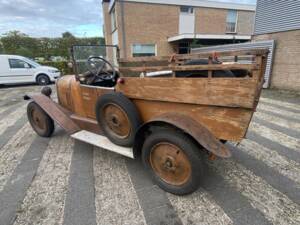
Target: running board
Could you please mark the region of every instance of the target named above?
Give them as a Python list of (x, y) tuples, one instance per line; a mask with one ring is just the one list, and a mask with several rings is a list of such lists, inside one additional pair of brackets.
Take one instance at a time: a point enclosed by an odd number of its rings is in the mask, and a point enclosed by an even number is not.
[(75, 133), (71, 135), (72, 138), (76, 139), (103, 149), (117, 153), (130, 158), (134, 158), (133, 152), (132, 148), (128, 148), (116, 145), (117, 144), (112, 143), (109, 139), (104, 136), (93, 133), (85, 130), (81, 130), (81, 131)]

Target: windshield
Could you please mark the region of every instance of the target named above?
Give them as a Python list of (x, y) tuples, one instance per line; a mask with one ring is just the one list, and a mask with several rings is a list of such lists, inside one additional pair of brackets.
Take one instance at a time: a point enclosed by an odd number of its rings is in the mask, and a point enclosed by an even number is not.
[(41, 65), (36, 62), (35, 61), (28, 58), (24, 58), (24, 60), (35, 67), (40, 67)]
[(117, 59), (118, 51), (116, 46), (111, 46), (103, 45), (101, 46), (73, 46), (72, 49), (72, 55), (76, 69), (78, 74), (80, 74), (84, 73), (88, 71), (87, 61), (90, 57), (94, 56), (98, 56), (104, 58), (108, 61), (115, 67), (117, 67)]

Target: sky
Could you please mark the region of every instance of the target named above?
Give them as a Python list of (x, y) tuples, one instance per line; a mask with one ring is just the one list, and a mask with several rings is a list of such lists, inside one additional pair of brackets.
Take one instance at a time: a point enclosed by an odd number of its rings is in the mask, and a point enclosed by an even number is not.
[[(0, 0), (0, 36), (11, 30), (17, 30), (34, 37), (60, 37), (63, 32), (68, 31), (79, 37), (88, 37), (103, 36), (102, 32), (103, 20), (101, 5), (101, 0)], [(256, 0), (215, 0), (213, 1), (255, 4)]]

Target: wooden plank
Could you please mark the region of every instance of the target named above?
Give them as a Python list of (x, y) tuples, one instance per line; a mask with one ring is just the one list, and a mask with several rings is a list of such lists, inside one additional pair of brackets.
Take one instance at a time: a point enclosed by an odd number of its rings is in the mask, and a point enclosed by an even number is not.
[(256, 56), (260, 55), (264, 55), (268, 53), (270, 51), (266, 48), (261, 48), (259, 49), (244, 50), (230, 51), (217, 51), (205, 52), (201, 53), (187, 54), (177, 55), (176, 58), (180, 60), (189, 59), (206, 58), (210, 56), (212, 56), (212, 54), (216, 54), (219, 56), (217, 57), (230, 56), (239, 56), (252, 55)]
[(166, 70), (179, 71), (192, 71), (197, 70), (201, 71), (212, 70), (216, 71), (217, 70), (255, 70), (259, 68), (259, 66), (255, 64), (242, 64), (237, 63), (233, 64), (217, 64), (199, 65), (173, 66), (175, 65), (167, 66), (161, 66), (141, 67), (120, 67), (119, 69), (122, 73), (129, 72), (149, 72)]
[[(200, 53), (190, 54), (180, 54), (175, 55), (175, 59), (183, 60), (184, 59), (203, 58), (207, 58), (213, 54), (217, 54), (219, 57), (224, 56), (228, 56), (255, 55), (263, 55), (267, 54), (269, 50), (266, 48), (260, 48), (258, 49), (247, 50), (227, 51), (213, 51)], [(146, 61), (144, 62), (155, 61), (164, 61), (169, 60), (172, 58), (169, 56), (153, 56), (149, 57), (123, 58), (119, 59), (119, 62), (123, 63), (128, 62), (141, 62)]]
[(235, 108), (224, 107), (208, 106), (204, 106), (192, 104), (186, 104), (170, 102), (153, 101), (149, 101), (136, 99), (131, 99), (135, 104), (139, 111), (143, 121), (146, 122), (150, 120), (154, 117), (156, 117), (165, 113), (172, 112), (180, 113), (189, 116), (195, 120), (203, 125), (213, 133), (216, 138), (221, 139), (233, 141), (240, 141), (244, 137), (247, 130), (250, 119), (253, 112), (251, 109)]
[(255, 79), (249, 78), (211, 78), (213, 79), (205, 78), (133, 78), (125, 77), (124, 80), (125, 80), (124, 84), (117, 84), (116, 90), (124, 94), (129, 98), (172, 102), (220, 106), (253, 108), (256, 91), (256, 83)]

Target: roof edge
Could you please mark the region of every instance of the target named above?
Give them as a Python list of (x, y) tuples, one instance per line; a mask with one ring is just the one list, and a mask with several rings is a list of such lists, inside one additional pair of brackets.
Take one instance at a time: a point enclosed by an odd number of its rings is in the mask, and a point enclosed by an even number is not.
[(131, 2), (144, 3), (155, 4), (174, 5), (182, 5), (200, 7), (213, 8), (228, 9), (232, 9), (250, 11), (255, 11), (256, 9), (256, 5), (250, 4), (229, 3), (225, 2), (210, 1), (204, 0), (124, 0), (122, 1)]

